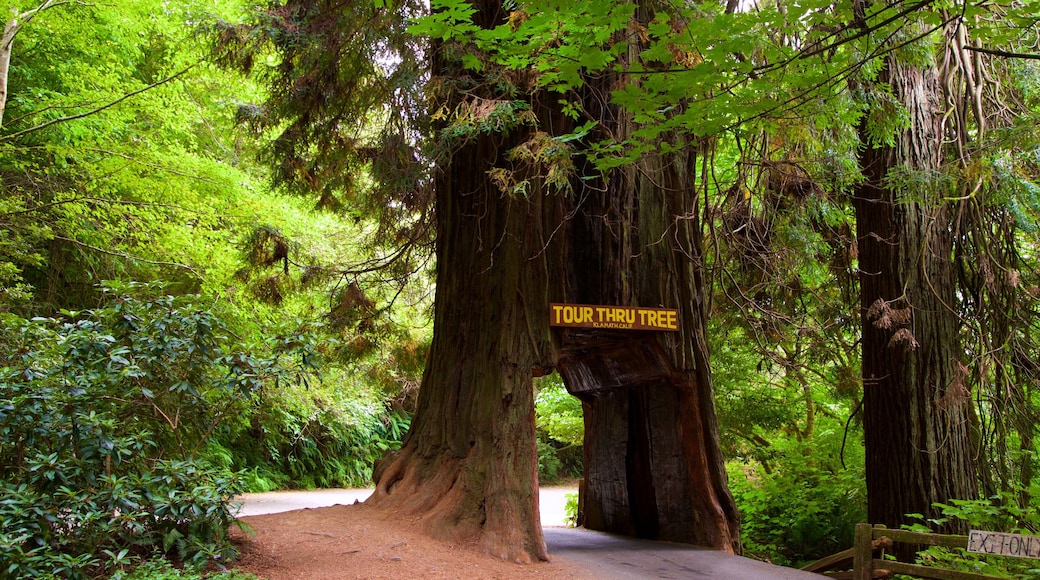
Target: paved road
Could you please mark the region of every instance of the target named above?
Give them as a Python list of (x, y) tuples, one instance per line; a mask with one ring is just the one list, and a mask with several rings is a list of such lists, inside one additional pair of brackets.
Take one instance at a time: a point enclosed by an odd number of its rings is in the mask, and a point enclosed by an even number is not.
[[(696, 548), (686, 545), (637, 539), (580, 529), (564, 527), (564, 509), (566, 494), (576, 492), (574, 488), (544, 487), (540, 493), (540, 513), (548, 551), (552, 557), (572, 562), (593, 573), (598, 580), (674, 579), (697, 580), (820, 580), (821, 576), (716, 551)], [(365, 500), (372, 493), (371, 489), (336, 489), (248, 494), (238, 497), (243, 504), (238, 516), (248, 516), (352, 503)]]
[(362, 502), (372, 494), (373, 489), (324, 489), (322, 490), (294, 491), (282, 491), (244, 494), (235, 498), (243, 504), (237, 515), (241, 517), (285, 512), (300, 509), (326, 507), (337, 505), (349, 505), (358, 501)]
[(751, 559), (712, 550), (702, 549), (681, 544), (637, 539), (575, 528), (542, 528), (550, 555), (579, 565), (600, 580), (670, 579), (695, 580), (821, 580), (822, 576), (794, 569), (781, 567)]
[[(236, 498), (243, 503), (238, 515), (242, 517), (275, 513), (307, 508), (329, 507), (335, 505), (349, 505), (357, 501), (364, 502), (372, 493), (373, 489), (327, 489), (304, 491), (283, 491), (263, 493), (245, 494)], [(541, 487), (540, 492), (540, 506), (541, 522), (543, 527), (555, 526), (559, 527), (566, 526), (565, 515), (566, 494), (577, 493), (577, 489), (569, 487)]]

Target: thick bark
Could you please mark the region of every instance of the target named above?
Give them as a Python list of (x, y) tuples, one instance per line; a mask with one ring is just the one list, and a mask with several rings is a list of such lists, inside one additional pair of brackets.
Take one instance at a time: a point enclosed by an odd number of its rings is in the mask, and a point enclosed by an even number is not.
[(549, 351), (547, 285), (544, 257), (531, 259), (540, 244), (540, 203), (536, 195), (530, 201), (503, 196), (487, 178), (486, 171), (505, 147), (484, 136), (455, 154), (451, 166), (437, 182), (438, 245), (434, 337), (414, 419), (401, 450), (379, 461), (373, 474), (378, 487), (370, 503), (421, 516), (429, 531), (441, 537), (478, 539), (486, 552), (508, 560), (524, 562), (547, 558), (539, 521), (532, 370), (552, 365), (545, 357)]
[[(697, 151), (647, 161), (618, 172), (598, 184), (575, 180), (576, 195), (546, 194), (534, 176), (526, 197), (501, 194), (486, 174), (493, 167), (517, 167), (504, 154), (524, 139), (520, 130), (512, 137), (477, 135), (457, 151), (437, 179), (437, 285), (434, 338), (415, 417), (401, 449), (378, 461), (373, 475), (378, 487), (369, 502), (416, 516), (437, 536), (478, 538), (488, 553), (521, 562), (547, 558), (538, 515), (532, 376), (557, 365), (570, 390), (581, 397), (586, 414), (586, 527), (687, 542), (737, 552), (737, 513), (726, 485), (707, 363), (694, 167)], [(561, 333), (550, 343), (548, 308), (553, 300), (672, 307), (680, 309), (680, 332), (667, 334)], [(544, 130), (566, 133), (569, 123), (540, 104), (557, 99), (529, 98)], [(501, 3), (481, 0), (475, 22), (487, 25), (502, 21)], [(610, 78), (585, 103), (591, 111), (609, 91)], [(616, 109), (600, 111), (617, 119)]]
[(936, 71), (889, 62), (879, 81), (889, 83), (894, 95), (902, 101), (911, 117), (911, 127), (897, 135), (894, 147), (864, 147), (860, 159), (865, 181), (854, 191), (859, 250), (863, 342), (864, 419), (869, 520), (892, 527), (907, 523), (906, 513), (936, 516), (932, 503), (974, 498), (978, 491), (969, 433), (969, 397), (959, 365), (958, 321), (955, 313), (951, 231), (948, 213), (936, 194), (931, 202), (926, 191), (901, 189), (886, 180), (892, 170), (901, 167), (922, 176), (939, 171), (942, 160), (942, 115)]
[[(507, 560), (524, 563), (548, 559), (539, 518), (536, 444), (532, 376), (552, 366), (549, 329), (548, 272), (544, 220), (561, 220), (535, 182), (528, 198), (506, 195), (487, 177), (490, 168), (507, 166), (506, 152), (524, 140), (524, 130), (516, 129), (512, 135), (480, 134), (466, 142), (436, 176), (437, 254), (437, 283), (433, 341), (413, 421), (400, 450), (376, 462), (373, 477), (378, 487), (368, 503), (417, 516), (431, 534), (440, 537), (478, 541), (485, 552)], [(474, 21), (488, 26), (501, 21), (503, 14), (500, 1), (473, 2), (478, 11)], [(449, 76), (457, 72), (435, 55), (434, 72)]]
[[(698, 144), (692, 141), (673, 154), (647, 155), (634, 165), (612, 171), (601, 183), (592, 183), (578, 194), (568, 235), (572, 240), (567, 265), (566, 302), (677, 308), (680, 332), (619, 334), (602, 331), (561, 333), (559, 369), (570, 392), (582, 399), (585, 416), (585, 478), (582, 493), (582, 524), (588, 528), (658, 539), (686, 542), (734, 552), (739, 552), (738, 514), (728, 486), (721, 452), (708, 359), (697, 183)], [(636, 80), (604, 74), (585, 85), (583, 109), (599, 121), (603, 135), (622, 141), (637, 128), (627, 113), (602, 99), (619, 85)], [(652, 0), (637, 0), (636, 20), (650, 23), (655, 11)], [(626, 59), (635, 63), (643, 48), (637, 35), (630, 35)], [(681, 136), (669, 135), (677, 143)]]
[(585, 416), (585, 477), (582, 502), (582, 524), (588, 528), (648, 538), (686, 542), (734, 552), (739, 551), (738, 515), (728, 488), (719, 441), (705, 336), (705, 317), (695, 169), (697, 147), (692, 144), (679, 154), (645, 159), (636, 166), (613, 172), (608, 182), (586, 191), (573, 219), (571, 236), (590, 242), (572, 247), (567, 300), (583, 303), (673, 307), (679, 310), (680, 332), (620, 334), (606, 331), (568, 331), (562, 335), (559, 369), (570, 392), (582, 399)]

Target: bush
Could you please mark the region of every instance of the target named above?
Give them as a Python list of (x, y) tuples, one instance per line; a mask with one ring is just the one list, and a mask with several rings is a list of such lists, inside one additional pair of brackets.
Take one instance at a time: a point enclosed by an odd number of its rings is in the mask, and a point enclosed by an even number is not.
[(373, 462), (389, 450), (397, 448), (409, 424), (410, 418), (402, 413), (383, 411), (378, 403), (352, 400), (350, 390), (326, 388), (314, 385), (307, 389), (284, 386), (266, 392), (245, 418), (246, 425), (221, 436), (221, 442), (232, 455), (232, 467), (242, 471), (249, 491), (258, 492), (289, 488), (300, 489), (367, 486), (370, 482)]
[[(970, 500), (952, 500), (947, 504), (933, 504), (943, 513), (939, 520), (925, 521), (920, 513), (907, 515), (922, 522), (907, 527), (913, 531), (930, 532), (932, 524), (940, 525), (950, 520), (966, 521), (970, 529), (1021, 534), (1036, 534), (1040, 527), (1040, 511), (1037, 505), (1037, 495), (1034, 488), (1028, 496), (1030, 505), (1023, 506), (1018, 503), (1023, 494), (1016, 492), (1006, 492), (986, 499)], [(932, 546), (917, 553), (917, 562), (924, 565), (967, 572), (1027, 580), (1040, 580), (1040, 567), (1035, 560), (1003, 556), (985, 555), (964, 550)]]
[(127, 574), (119, 573), (113, 575), (113, 580), (259, 580), (254, 575), (237, 571), (231, 571), (208, 573), (193, 573), (174, 568), (165, 560), (146, 561)]
[[(63, 319), (25, 319), (0, 349), (0, 482), (0, 575), (11, 577), (51, 575), (69, 578), (89, 577), (119, 569), (156, 552), (194, 566), (227, 561), (236, 554), (227, 534), (233, 522), (231, 499), (241, 488), (235, 477), (200, 458), (201, 450), (226, 417), (240, 413), (257, 387), (271, 376), (287, 376), (290, 371), (269, 366), (243, 353), (227, 352), (224, 327), (215, 314), (192, 298), (159, 297), (141, 300), (106, 289), (109, 304), (96, 310), (63, 313)], [(130, 287), (145, 293), (153, 288)]]
[(564, 509), (565, 517), (564, 522), (570, 527), (576, 527), (578, 518), (579, 506), (579, 493), (575, 492), (565, 494), (565, 504)]
[(838, 457), (841, 435), (840, 431), (820, 431), (810, 441), (782, 440), (771, 448), (772, 461), (776, 468), (769, 474), (756, 465), (733, 464), (729, 466), (730, 487), (742, 517), (741, 534), (745, 555), (783, 565), (798, 565), (839, 552), (853, 545), (855, 524), (866, 520), (866, 496), (860, 446), (859, 457), (854, 460), (847, 458), (850, 468), (842, 468)]
[(226, 562), (236, 555), (226, 535), (232, 521), (230, 501), (237, 488), (231, 478), (190, 461), (158, 461), (146, 472), (99, 476), (91, 487), (80, 487), (92, 476), (73, 460), (55, 458), (35, 456), (27, 462), (28, 469), (36, 475), (16, 485), (5, 482), (0, 490), (0, 523), (0, 564), (5, 573), (13, 577), (51, 574), (65, 578), (90, 577), (95, 573), (127, 566), (142, 556), (156, 552), (177, 558), (196, 567), (212, 562)]

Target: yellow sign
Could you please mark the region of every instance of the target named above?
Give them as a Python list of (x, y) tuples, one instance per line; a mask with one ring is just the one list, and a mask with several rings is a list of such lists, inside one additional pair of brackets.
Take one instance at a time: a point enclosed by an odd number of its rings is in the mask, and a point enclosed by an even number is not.
[(550, 311), (550, 326), (586, 328), (639, 330), (678, 331), (678, 310), (672, 309), (591, 305), (552, 303)]

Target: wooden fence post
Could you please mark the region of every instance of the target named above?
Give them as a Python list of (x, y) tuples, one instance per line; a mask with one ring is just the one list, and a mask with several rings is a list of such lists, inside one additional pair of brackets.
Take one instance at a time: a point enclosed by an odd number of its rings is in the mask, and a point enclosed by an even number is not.
[(872, 546), (872, 527), (870, 524), (862, 523), (855, 526), (853, 569), (853, 580), (870, 580), (873, 575), (872, 563), (873, 559)]

